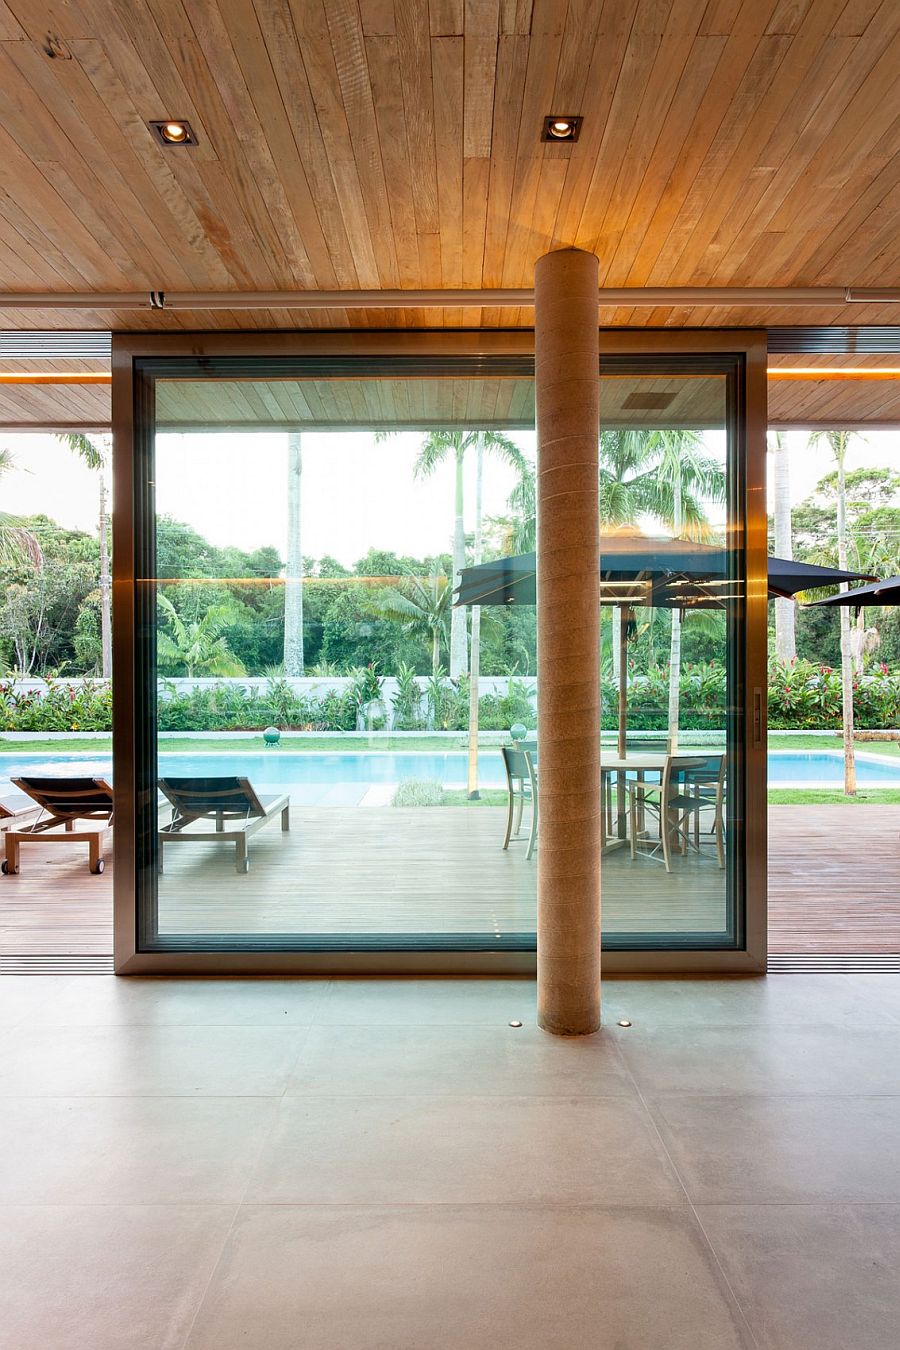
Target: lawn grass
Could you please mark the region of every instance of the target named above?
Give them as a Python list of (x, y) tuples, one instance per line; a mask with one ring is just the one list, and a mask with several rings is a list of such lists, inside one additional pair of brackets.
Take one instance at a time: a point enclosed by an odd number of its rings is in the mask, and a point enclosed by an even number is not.
[(507, 805), (507, 793), (505, 789), (481, 789), (479, 797), (474, 800), (469, 800), (466, 789), (445, 789), (443, 793), (442, 806), (461, 806), (478, 807), (487, 806), (494, 807)]
[[(466, 733), (461, 733), (458, 738), (421, 736), (371, 741), (366, 735), (355, 736), (348, 733), (340, 737), (323, 737), (312, 734), (284, 740), (278, 749), (305, 752), (310, 751), (395, 753), (399, 750), (422, 751), (448, 751), (466, 749)], [(23, 741), (0, 737), (0, 753), (17, 754), (53, 754), (57, 755), (111, 753), (112, 737), (99, 735), (95, 738), (76, 739), (63, 736)], [(189, 754), (232, 753), (236, 751), (252, 752), (266, 749), (260, 732), (259, 737), (210, 736), (184, 737), (161, 736), (158, 743), (159, 752)]]
[[(841, 790), (828, 789), (816, 790), (771, 788), (768, 792), (768, 803), (777, 805), (900, 804), (900, 789), (876, 789), (859, 791), (855, 797), (846, 797)], [(504, 789), (483, 789), (479, 800), (469, 801), (465, 790), (445, 789), (442, 802), (443, 806), (505, 806), (508, 798)]]
[[(311, 733), (283, 740), (279, 749), (317, 752), (364, 751), (374, 753), (394, 753), (398, 751), (453, 751), (467, 748), (467, 735), (463, 732), (451, 736), (434, 737), (428, 734), (371, 740), (366, 734), (347, 733), (341, 736), (321, 736)], [(227, 753), (239, 750), (250, 752), (264, 749), (262, 735), (237, 737), (226, 734), (198, 733), (196, 737), (162, 735), (159, 740), (160, 752), (186, 754)], [(0, 753), (41, 754), (111, 753), (111, 736), (99, 733), (96, 737), (77, 739), (62, 735), (25, 741), (0, 737)], [(842, 751), (841, 735), (824, 737), (800, 733), (770, 738), (769, 750)], [(900, 741), (875, 742), (856, 741), (856, 750), (900, 758)], [(482, 746), (489, 750), (497, 746)]]
[[(808, 735), (803, 733), (769, 737), (768, 747), (770, 751), (786, 750), (825, 751), (843, 751), (843, 743), (840, 734), (829, 736)], [(887, 741), (869, 741), (855, 740), (855, 748), (857, 752), (869, 752), (892, 757), (900, 757), (900, 742), (895, 740)]]
[(839, 789), (793, 789), (772, 788), (768, 789), (768, 804), (785, 805), (831, 805), (900, 804), (900, 789), (880, 788), (859, 790), (855, 796), (847, 796)]

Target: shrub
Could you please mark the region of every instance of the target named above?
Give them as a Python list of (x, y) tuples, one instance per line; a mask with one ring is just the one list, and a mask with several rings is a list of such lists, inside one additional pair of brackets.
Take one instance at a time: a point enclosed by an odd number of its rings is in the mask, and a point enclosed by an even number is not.
[(440, 782), (433, 780), (409, 780), (399, 784), (396, 789), (391, 804), (396, 807), (434, 807), (443, 805), (444, 791)]
[(479, 726), (485, 730), (507, 730), (516, 723), (523, 723), (530, 731), (536, 727), (536, 713), (533, 701), (534, 686), (523, 680), (511, 677), (508, 682), (506, 694), (486, 694), (479, 698)]
[[(840, 670), (827, 666), (819, 666), (803, 659), (786, 664), (773, 661), (769, 669), (769, 724), (772, 729), (839, 729), (842, 721), (842, 688)], [(892, 729), (900, 723), (900, 673), (880, 664), (869, 665), (854, 681), (854, 723), (861, 729)]]
[(103, 681), (85, 681), (79, 685), (69, 684), (52, 678), (47, 680), (47, 691), (17, 690), (11, 682), (0, 683), (0, 726), (3, 730), (44, 732), (89, 731), (110, 732), (112, 725), (112, 701), (110, 684)]

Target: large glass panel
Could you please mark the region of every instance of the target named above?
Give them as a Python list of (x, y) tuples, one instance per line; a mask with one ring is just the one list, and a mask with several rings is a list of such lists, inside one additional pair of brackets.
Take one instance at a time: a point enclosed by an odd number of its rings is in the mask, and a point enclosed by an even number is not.
[(603, 858), (603, 925), (605, 947), (731, 946), (740, 944), (743, 911), (741, 853), (743, 691), (741, 677), (744, 600), (740, 470), (735, 437), (735, 382), (726, 362), (698, 357), (640, 362), (608, 359), (601, 364), (601, 559)]
[[(530, 847), (533, 791), (526, 754), (535, 745), (535, 608), (453, 607), (460, 567), (533, 545), (534, 413), (530, 366), (390, 361), (384, 364), (296, 362), (277, 368), (225, 360), (205, 369), (152, 368), (156, 430), (145, 446), (142, 571), (139, 589), (147, 734), (139, 768), (143, 806), (139, 845), (140, 941), (144, 950), (189, 948), (526, 949), (534, 947), (536, 860)], [(511, 756), (513, 726), (526, 747)]]
[[(526, 361), (342, 360), (148, 362), (141, 373), (149, 434), (139, 439), (137, 756), (139, 945), (143, 949), (534, 949), (540, 767), (537, 721), (533, 386)], [(743, 940), (743, 493), (737, 361), (721, 357), (603, 358), (600, 454), (604, 945), (613, 948), (740, 947)]]

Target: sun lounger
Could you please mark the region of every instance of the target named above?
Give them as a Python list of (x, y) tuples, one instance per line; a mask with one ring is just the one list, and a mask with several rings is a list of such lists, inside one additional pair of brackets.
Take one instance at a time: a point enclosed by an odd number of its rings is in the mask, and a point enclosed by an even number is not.
[(21, 793), (0, 798), (0, 832), (11, 829), (32, 819), (39, 814), (40, 809), (35, 802)]
[[(287, 795), (259, 796), (248, 779), (241, 777), (167, 777), (158, 779), (158, 787), (172, 805), (172, 820), (159, 829), (159, 871), (163, 869), (163, 848), (176, 842), (226, 842), (235, 844), (235, 865), (239, 874), (249, 871), (248, 838), (280, 814), (282, 831), (289, 831), (290, 800)], [(215, 830), (189, 828), (197, 822), (215, 822)]]
[[(23, 814), (37, 817), (24, 824), (19, 817), (4, 831), (4, 856), (0, 868), (4, 875), (19, 873), (21, 845), (37, 839), (46, 843), (69, 843), (87, 842), (89, 847), (89, 866), (91, 873), (100, 874), (104, 871), (103, 842), (113, 825), (113, 790), (105, 780), (91, 777), (51, 778), (21, 777), (10, 781), (35, 804)], [(93, 828), (78, 828), (82, 822), (100, 822)]]

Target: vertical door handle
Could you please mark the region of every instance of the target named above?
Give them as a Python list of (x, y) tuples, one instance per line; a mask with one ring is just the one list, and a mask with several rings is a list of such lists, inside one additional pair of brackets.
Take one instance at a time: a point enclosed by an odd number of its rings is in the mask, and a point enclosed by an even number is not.
[(752, 742), (754, 750), (763, 748), (763, 722), (764, 692), (761, 687), (755, 687), (753, 691), (753, 711)]

